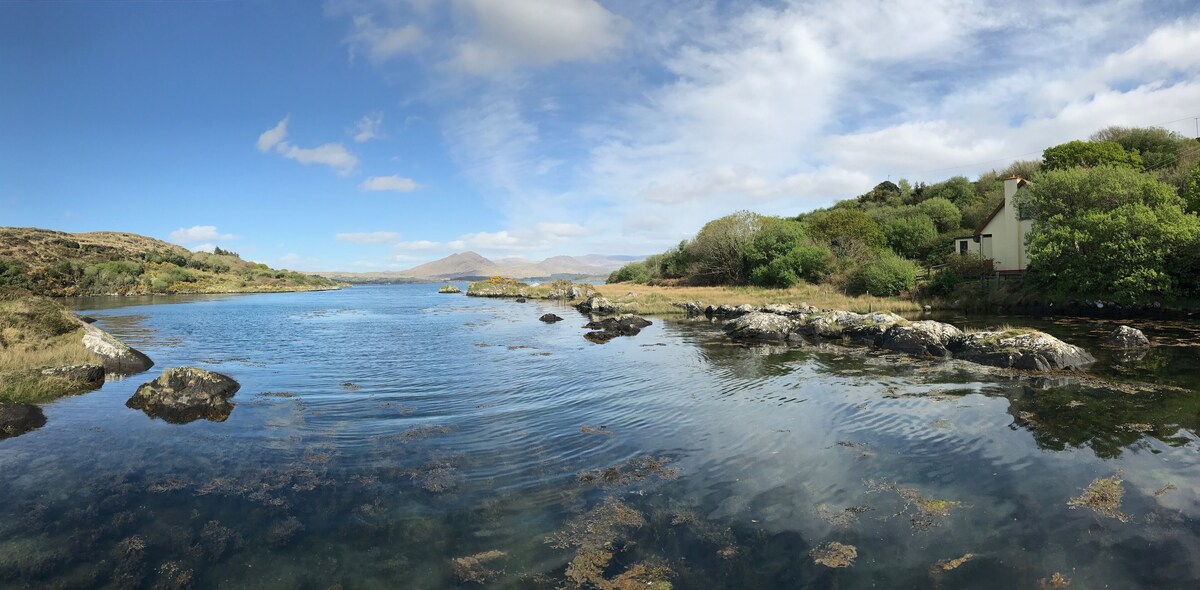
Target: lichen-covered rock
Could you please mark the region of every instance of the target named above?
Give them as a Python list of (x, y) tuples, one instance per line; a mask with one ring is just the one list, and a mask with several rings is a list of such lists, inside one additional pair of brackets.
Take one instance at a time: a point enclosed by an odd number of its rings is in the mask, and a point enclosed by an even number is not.
[(80, 322), (84, 328), (83, 345), (87, 350), (100, 358), (105, 371), (112, 374), (121, 375), (129, 375), (146, 371), (154, 365), (153, 361), (144, 354), (130, 347), (112, 335), (90, 324)]
[(553, 323), (564, 320), (563, 318), (552, 313), (548, 313), (543, 315), (539, 318), (540, 321), (548, 323)]
[(686, 301), (684, 302), (673, 302), (672, 306), (682, 309), (688, 317), (696, 317), (705, 313), (705, 307), (701, 301)]
[(880, 343), (882, 348), (921, 357), (947, 357), (952, 356), (948, 345), (955, 340), (962, 337), (962, 332), (954, 326), (936, 321), (925, 320), (913, 322), (906, 324), (895, 324), (886, 331)]
[(792, 304), (769, 304), (759, 309), (760, 312), (788, 316), (796, 316), (813, 313), (817, 311), (816, 307), (805, 304), (794, 305)]
[(40, 407), (29, 404), (7, 403), (0, 403), (0, 440), (20, 435), (44, 426), (46, 419)]
[(438, 293), (443, 294), (454, 294), (461, 293), (461, 289), (454, 285), (445, 285), (439, 288)]
[(786, 340), (797, 329), (797, 322), (784, 315), (760, 312), (753, 312), (737, 318), (725, 324), (724, 330), (732, 338), (742, 340), (772, 340), (777, 341)]
[(967, 334), (953, 340), (948, 347), (957, 358), (981, 364), (1001, 367), (1043, 371), (1052, 369), (1079, 370), (1089, 366), (1097, 360), (1086, 351), (1076, 346), (1068, 344), (1048, 334), (1031, 330), (1026, 331), (1010, 330), (1002, 332), (979, 332)]
[(230, 400), (241, 386), (228, 376), (194, 367), (180, 367), (166, 370), (156, 379), (141, 385), (126, 403), (127, 407), (141, 410), (149, 416), (180, 424), (200, 419), (221, 422), (228, 418), (234, 407)]
[(1144, 348), (1150, 346), (1150, 342), (1146, 336), (1140, 330), (1128, 326), (1122, 325), (1115, 329), (1107, 338), (1106, 345), (1117, 348)]
[(607, 314), (616, 313), (618, 310), (617, 306), (613, 304), (604, 297), (597, 295), (593, 295), (583, 302), (579, 303), (576, 307), (580, 312), (591, 314)]
[(105, 376), (105, 370), (103, 366), (87, 364), (88, 365), (74, 365), (48, 368), (40, 370), (43, 376), (63, 379), (78, 382), (82, 385), (93, 387), (98, 387), (103, 384)]
[(523, 297), (528, 295), (527, 290), (529, 285), (512, 279), (501, 277), (493, 277), (483, 281), (472, 282), (468, 287), (466, 295), (480, 297)]

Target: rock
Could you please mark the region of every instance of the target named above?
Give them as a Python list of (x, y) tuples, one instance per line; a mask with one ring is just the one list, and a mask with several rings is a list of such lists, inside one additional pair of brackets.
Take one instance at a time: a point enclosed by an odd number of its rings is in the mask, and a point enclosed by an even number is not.
[(928, 313), (932, 311), (932, 307), (929, 305), (924, 305), (922, 309), (924, 313)]
[(630, 314), (625, 314), (618, 317), (612, 317), (590, 322), (583, 327), (593, 330), (584, 336), (589, 340), (598, 343), (606, 342), (617, 336), (635, 336), (645, 327), (652, 325), (650, 321), (638, 316)]
[(83, 323), (84, 330), (83, 345), (86, 349), (99, 357), (105, 370), (109, 373), (120, 375), (129, 375), (146, 371), (154, 365), (153, 361), (142, 353), (130, 347), (112, 335), (92, 325)]
[(817, 311), (815, 307), (804, 304), (797, 305), (787, 304), (770, 304), (759, 309), (760, 312), (787, 316), (796, 316), (813, 313)]
[(735, 307), (725, 304), (723, 304), (715, 308), (709, 306), (706, 310), (706, 314), (710, 317), (728, 318), (731, 319), (757, 311), (753, 307), (747, 304), (743, 304)]
[(461, 293), (461, 289), (454, 285), (446, 285), (439, 288), (438, 293), (443, 294), (454, 294)]
[(797, 327), (797, 322), (784, 315), (760, 312), (752, 312), (735, 319), (724, 326), (724, 330), (731, 338), (747, 340), (787, 340)]
[(583, 313), (600, 314), (610, 314), (617, 312), (617, 307), (610, 302), (606, 298), (597, 295), (593, 295), (583, 302), (577, 305), (576, 308)]
[(853, 343), (862, 345), (875, 346), (879, 345), (888, 329), (897, 324), (907, 323), (904, 319), (898, 315), (886, 312), (876, 312), (868, 314), (860, 314), (848, 312), (842, 312), (835, 316), (838, 324), (842, 327), (842, 337), (848, 339)]
[(98, 387), (103, 384), (105, 375), (105, 370), (103, 366), (99, 365), (73, 365), (43, 369), (41, 373), (43, 376), (59, 378), (78, 382), (90, 388)]
[(563, 318), (552, 313), (548, 313), (543, 315), (539, 318), (540, 321), (548, 323), (553, 323), (564, 320)]
[(143, 410), (148, 416), (160, 418), (168, 422), (180, 424), (203, 418), (211, 421), (222, 422), (230, 416), (233, 406), (230, 400), (241, 386), (228, 376), (193, 367), (180, 367), (166, 370), (156, 379), (141, 385), (126, 403), (127, 407)]
[(1019, 331), (1012, 330), (1003, 332), (979, 332), (966, 334), (953, 340), (948, 347), (957, 358), (985, 365), (1031, 370), (1050, 370), (1054, 369), (1079, 370), (1089, 366), (1097, 360), (1085, 350), (1038, 331)]
[(480, 297), (522, 297), (527, 296), (527, 289), (529, 285), (525, 283), (502, 277), (493, 277), (487, 280), (474, 282), (469, 284), (466, 295)]
[(698, 301), (688, 301), (684, 302), (674, 302), (670, 305), (682, 309), (688, 317), (696, 317), (705, 313), (705, 309), (702, 302)]
[(939, 322), (926, 320), (903, 324), (896, 324), (887, 330), (879, 344), (882, 348), (921, 357), (948, 357), (952, 356), (948, 346), (954, 340), (962, 337), (962, 332), (954, 326)]
[(14, 403), (0, 403), (0, 440), (20, 435), (39, 428), (45, 425), (46, 419), (41, 408), (35, 405)]
[(517, 303), (526, 303), (527, 301), (528, 300), (524, 297), (519, 297), (515, 299), (516, 304)]
[(1139, 330), (1128, 326), (1122, 325), (1115, 329), (1108, 337), (1106, 341), (1106, 345), (1117, 348), (1144, 348), (1150, 346), (1150, 342), (1146, 336)]

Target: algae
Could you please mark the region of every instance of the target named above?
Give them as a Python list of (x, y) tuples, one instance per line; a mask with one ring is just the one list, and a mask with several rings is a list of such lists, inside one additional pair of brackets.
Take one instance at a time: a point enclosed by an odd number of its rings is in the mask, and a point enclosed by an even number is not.
[(1063, 574), (1056, 572), (1049, 578), (1039, 580), (1039, 590), (1060, 590), (1069, 586), (1070, 584), (1070, 579), (1066, 578)]
[(1169, 492), (1178, 489), (1176, 485), (1172, 483), (1168, 483), (1168, 484), (1156, 490), (1153, 495), (1156, 497), (1160, 497)]
[(810, 550), (809, 555), (815, 563), (831, 568), (843, 568), (851, 566), (858, 555), (856, 547), (852, 545), (848, 545), (835, 541), (825, 543)]
[(498, 576), (501, 573), (491, 569), (486, 564), (508, 555), (504, 551), (491, 550), (464, 557), (460, 557), (452, 559), (452, 570), (456, 579), (461, 582), (469, 582), (483, 584)]
[(599, 426), (590, 426), (586, 424), (581, 425), (580, 432), (584, 434), (595, 434), (607, 436), (610, 436), (614, 434), (613, 432), (603, 425)]
[(1131, 517), (1119, 511), (1121, 506), (1124, 490), (1122, 484), (1123, 471), (1119, 471), (1107, 478), (1096, 478), (1084, 490), (1081, 495), (1070, 499), (1066, 504), (1072, 509), (1083, 507), (1089, 508), (1100, 515), (1109, 518), (1113, 518), (1121, 522), (1128, 522)]
[(902, 501), (902, 508), (890, 517), (905, 515), (909, 516), (911, 524), (915, 530), (922, 531), (938, 526), (954, 509), (962, 506), (961, 502), (950, 500), (934, 498), (926, 498), (916, 488), (898, 485), (884, 480), (868, 480), (866, 484), (868, 493), (879, 493), (890, 492), (896, 494)]
[(872, 510), (870, 506), (852, 506), (842, 509), (838, 509), (826, 503), (818, 504), (816, 509), (819, 517), (824, 521), (837, 526), (844, 527), (852, 525), (858, 522), (859, 515)]
[(580, 483), (600, 485), (606, 487), (614, 487), (623, 486), (655, 477), (665, 480), (675, 479), (679, 474), (678, 469), (666, 466), (672, 461), (669, 457), (660, 457), (649, 456), (631, 458), (624, 464), (601, 469), (590, 470), (580, 473), (577, 478)]

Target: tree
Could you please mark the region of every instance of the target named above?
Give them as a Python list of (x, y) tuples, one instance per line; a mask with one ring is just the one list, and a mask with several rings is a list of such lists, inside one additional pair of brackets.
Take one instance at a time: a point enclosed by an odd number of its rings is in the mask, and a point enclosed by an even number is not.
[(921, 202), (916, 209), (931, 219), (939, 232), (945, 232), (960, 229), (962, 221), (962, 213), (952, 202), (944, 198), (938, 197)]
[(1042, 166), (1042, 162), (1037, 160), (1017, 160), (1010, 164), (998, 173), (1000, 179), (1015, 177), (1026, 179), (1030, 179), (1035, 174), (1041, 170)]
[(1185, 182), (1182, 196), (1185, 203), (1186, 210), (1193, 213), (1200, 213), (1200, 166), (1196, 166), (1188, 176)]
[(1091, 136), (1091, 142), (1112, 142), (1118, 144), (1127, 152), (1139, 154), (1147, 169), (1158, 169), (1172, 165), (1179, 159), (1180, 151), (1189, 140), (1176, 133), (1159, 127), (1137, 128), (1113, 126), (1100, 130)]
[(1057, 293), (1132, 302), (1173, 294), (1177, 276), (1172, 259), (1200, 234), (1200, 218), (1184, 212), (1182, 200), (1171, 187), (1126, 166), (1105, 165), (1087, 169), (1079, 168), (1054, 170), (1042, 173), (1021, 198), (1021, 205), (1029, 207), (1037, 221), (1029, 237), (1030, 277), (1038, 284)]
[(1087, 142), (1075, 140), (1054, 147), (1046, 148), (1043, 152), (1043, 170), (1058, 170), (1076, 167), (1091, 168), (1101, 166), (1126, 166), (1140, 170), (1143, 164), (1141, 157), (1135, 152), (1128, 152), (1118, 143), (1110, 141)]
[(916, 264), (900, 257), (891, 252), (887, 252), (864, 264), (854, 271), (850, 278), (847, 290), (854, 295), (868, 294), (880, 296), (891, 296), (898, 295), (913, 288), (915, 284), (918, 268)]
[(928, 252), (930, 246), (938, 237), (938, 231), (933, 221), (927, 216), (921, 213), (914, 213), (903, 217), (894, 217), (883, 224), (882, 229), (892, 250), (906, 258), (915, 259), (923, 258)]
[(755, 235), (747, 254), (750, 283), (767, 287), (787, 288), (802, 280), (819, 283), (832, 268), (833, 257), (828, 248), (813, 242), (805, 233), (803, 224), (794, 220), (767, 217), (762, 219), (762, 226)]
[(862, 211), (851, 209), (835, 209), (811, 215), (806, 219), (809, 230), (813, 237), (828, 242), (834, 254), (840, 258), (860, 254), (863, 250), (874, 251), (884, 247), (887, 240), (878, 224)]
[(972, 204), (978, 200), (974, 186), (969, 179), (963, 176), (955, 176), (945, 181), (929, 185), (924, 191), (922, 200), (927, 200), (933, 198), (943, 198), (950, 201), (956, 206), (962, 209)]
[(688, 245), (687, 254), (689, 261), (690, 276), (699, 282), (710, 284), (742, 284), (746, 282), (746, 256), (751, 240), (762, 225), (762, 216), (745, 210), (708, 222)]
[(901, 187), (889, 181), (885, 181), (878, 184), (869, 192), (858, 197), (858, 201), (870, 203), (887, 203), (891, 201), (898, 200), (902, 193)]

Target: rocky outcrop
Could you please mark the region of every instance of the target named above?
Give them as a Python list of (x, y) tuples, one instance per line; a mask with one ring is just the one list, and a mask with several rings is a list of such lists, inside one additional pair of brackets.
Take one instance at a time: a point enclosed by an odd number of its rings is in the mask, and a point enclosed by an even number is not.
[(1150, 346), (1150, 342), (1146, 336), (1140, 330), (1128, 326), (1122, 325), (1115, 329), (1108, 337), (1106, 341), (1106, 345), (1111, 347), (1123, 349), (1131, 349), (1146, 348)]
[(130, 347), (112, 335), (94, 326), (81, 321), (80, 325), (84, 327), (83, 345), (87, 350), (99, 357), (106, 372), (117, 375), (129, 375), (146, 371), (154, 365), (153, 361), (144, 354)]
[(526, 303), (527, 301), (528, 300), (524, 297), (519, 297), (515, 299), (516, 304), (517, 303)]
[(46, 419), (40, 407), (30, 404), (0, 403), (0, 440), (20, 435), (44, 426)]
[(946, 358), (952, 356), (948, 346), (962, 336), (962, 332), (954, 326), (939, 322), (926, 320), (894, 325), (885, 332), (880, 343), (881, 348), (920, 357), (933, 357)]
[(619, 308), (607, 299), (598, 295), (593, 295), (586, 300), (576, 305), (576, 309), (585, 314), (612, 314), (617, 312)]
[(230, 400), (241, 386), (228, 376), (193, 367), (180, 367), (166, 370), (156, 379), (141, 385), (126, 403), (127, 407), (141, 410), (149, 416), (163, 419), (168, 422), (181, 424), (200, 419), (221, 422), (228, 418), (234, 407)]
[(744, 304), (736, 306), (737, 307), (725, 304), (715, 307), (711, 305), (705, 308), (705, 315), (711, 318), (733, 319), (756, 311), (754, 307), (748, 304)]
[(739, 340), (757, 340), (780, 341), (786, 340), (795, 333), (798, 326), (798, 322), (784, 315), (756, 311), (739, 317), (725, 324), (724, 330), (731, 338)]
[(699, 301), (685, 301), (683, 302), (673, 302), (671, 305), (684, 311), (688, 317), (696, 317), (705, 314), (705, 307), (703, 303)]
[(810, 305), (804, 304), (795, 305), (791, 304), (769, 304), (757, 310), (764, 313), (788, 316), (797, 316), (815, 313), (818, 311), (816, 307)]
[(105, 376), (105, 370), (102, 365), (76, 365), (47, 368), (41, 370), (41, 376), (62, 379), (78, 383), (83, 390), (99, 387), (103, 384)]
[(1085, 350), (1038, 331), (1009, 330), (1002, 332), (978, 332), (967, 334), (953, 340), (948, 347), (956, 358), (982, 364), (1000, 367), (1042, 371), (1056, 369), (1078, 370), (1086, 368), (1095, 362), (1095, 358)]
[(558, 322), (563, 320), (563, 318), (552, 313), (548, 313), (541, 316), (539, 320), (546, 323), (553, 323)]
[(611, 317), (589, 322), (584, 327), (593, 331), (583, 335), (587, 340), (597, 343), (603, 343), (619, 336), (635, 336), (644, 328), (653, 324), (649, 320), (632, 314), (626, 314), (616, 317)]
[(462, 292), (460, 288), (454, 285), (445, 285), (439, 288), (438, 293), (443, 294), (457, 294)]
[(471, 283), (468, 287), (466, 295), (478, 297), (524, 297), (528, 295), (528, 284), (501, 277), (494, 277), (490, 279)]

